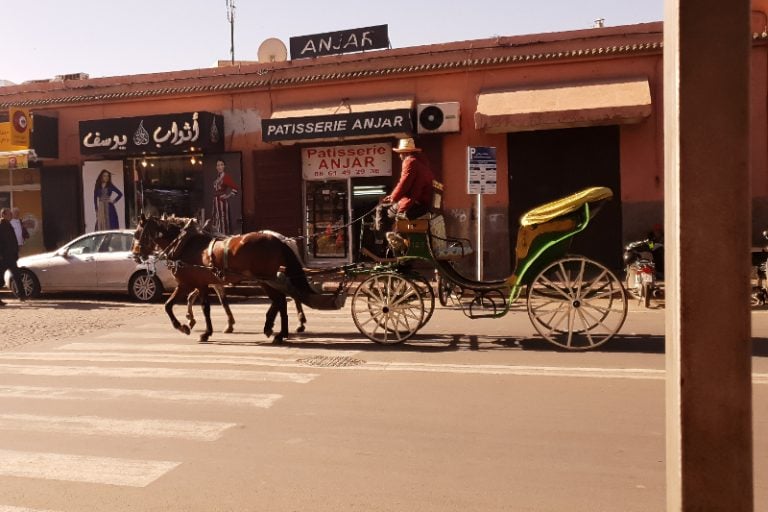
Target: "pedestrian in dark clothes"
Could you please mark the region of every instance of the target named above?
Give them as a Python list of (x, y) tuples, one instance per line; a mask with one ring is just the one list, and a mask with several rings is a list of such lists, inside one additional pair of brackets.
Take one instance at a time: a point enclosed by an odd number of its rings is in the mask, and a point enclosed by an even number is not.
[[(3, 207), (0, 211), (0, 276), (4, 275), (5, 270), (9, 270), (11, 273), (16, 285), (18, 299), (22, 302), (26, 300), (26, 296), (21, 277), (17, 264), (19, 251), (19, 247), (15, 232), (11, 223), (12, 215), (12, 209)], [(0, 306), (6, 305), (0, 299)]]

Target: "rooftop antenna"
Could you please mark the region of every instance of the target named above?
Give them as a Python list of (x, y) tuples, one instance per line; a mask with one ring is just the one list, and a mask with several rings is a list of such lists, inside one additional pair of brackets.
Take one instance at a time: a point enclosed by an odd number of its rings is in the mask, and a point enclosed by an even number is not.
[(227, 20), (230, 24), (231, 48), (230, 46), (231, 62), (233, 66), (235, 63), (234, 40), (234, 32), (235, 10), (235, 0), (225, 0), (226, 4), (227, 12)]

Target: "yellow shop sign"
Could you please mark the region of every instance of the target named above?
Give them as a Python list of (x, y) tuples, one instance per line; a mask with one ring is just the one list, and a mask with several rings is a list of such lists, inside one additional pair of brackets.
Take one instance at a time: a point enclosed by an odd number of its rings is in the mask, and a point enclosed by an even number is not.
[(31, 120), (28, 109), (11, 108), (6, 111), (0, 111), (0, 151), (8, 151), (30, 149), (30, 142)]

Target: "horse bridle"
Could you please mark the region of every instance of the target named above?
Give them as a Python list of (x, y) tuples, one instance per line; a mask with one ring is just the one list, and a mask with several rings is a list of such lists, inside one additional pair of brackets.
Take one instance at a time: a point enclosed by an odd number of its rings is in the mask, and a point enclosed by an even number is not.
[(135, 236), (138, 246), (135, 254), (143, 259), (147, 259), (149, 254), (151, 254), (156, 251), (157, 247), (156, 238), (160, 237), (156, 235), (161, 231), (156, 220), (150, 218), (140, 221), (141, 233), (138, 237)]

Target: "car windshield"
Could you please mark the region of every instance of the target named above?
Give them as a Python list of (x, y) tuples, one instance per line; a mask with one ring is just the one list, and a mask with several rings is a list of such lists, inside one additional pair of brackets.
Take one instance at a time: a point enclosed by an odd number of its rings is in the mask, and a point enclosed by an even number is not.
[(101, 245), (105, 237), (104, 233), (99, 235), (94, 235), (85, 237), (74, 242), (67, 247), (67, 252), (72, 255), (76, 255), (96, 252)]

